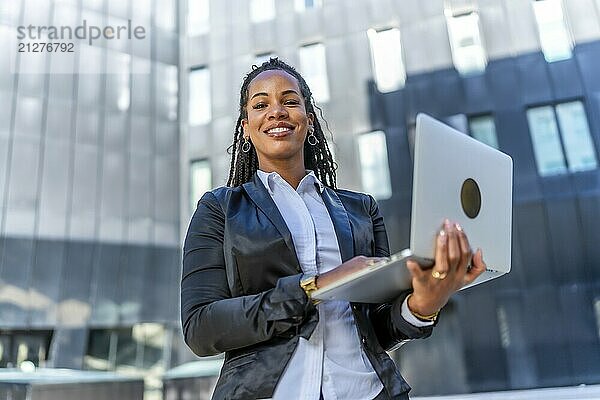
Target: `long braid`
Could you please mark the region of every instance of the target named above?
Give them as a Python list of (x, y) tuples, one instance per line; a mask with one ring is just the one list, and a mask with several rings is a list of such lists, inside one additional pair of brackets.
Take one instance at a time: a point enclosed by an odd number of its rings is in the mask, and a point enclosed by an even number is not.
[(248, 99), (248, 88), (253, 79), (262, 72), (269, 70), (283, 70), (297, 79), (305, 104), (306, 112), (314, 116), (313, 126), (314, 134), (318, 141), (313, 147), (305, 140), (304, 147), (304, 158), (305, 168), (313, 170), (318, 179), (326, 186), (336, 189), (336, 173), (337, 165), (334, 161), (317, 115), (314, 108), (319, 110), (322, 118), (322, 110), (314, 102), (310, 89), (302, 76), (291, 66), (276, 58), (272, 58), (259, 66), (253, 66), (252, 71), (245, 76), (240, 92), (239, 115), (233, 135), (233, 143), (227, 148), (232, 157), (227, 185), (231, 187), (238, 186), (251, 180), (258, 167), (258, 158), (254, 146), (250, 146), (250, 150), (246, 153), (241, 150), (244, 142), (242, 124), (242, 120), (247, 117), (246, 110)]

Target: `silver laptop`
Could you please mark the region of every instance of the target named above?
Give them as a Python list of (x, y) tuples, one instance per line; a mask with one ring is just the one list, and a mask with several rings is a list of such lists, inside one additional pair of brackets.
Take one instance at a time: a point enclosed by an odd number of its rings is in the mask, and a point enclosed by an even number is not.
[(509, 156), (462, 133), (425, 114), (417, 115), (414, 155), (410, 248), (396, 254), (366, 269), (346, 277), (327, 287), (313, 292), (313, 298), (324, 300), (345, 300), (357, 302), (378, 303), (393, 300), (401, 291), (411, 287), (411, 278), (405, 264), (407, 259), (414, 259), (424, 266), (433, 266), (436, 235), (440, 228), (444, 218), (459, 222), (467, 234), (473, 251), (482, 248), (487, 270), (469, 286), (475, 285), (498, 277), (510, 271), (511, 265), (512, 189), (512, 160)]

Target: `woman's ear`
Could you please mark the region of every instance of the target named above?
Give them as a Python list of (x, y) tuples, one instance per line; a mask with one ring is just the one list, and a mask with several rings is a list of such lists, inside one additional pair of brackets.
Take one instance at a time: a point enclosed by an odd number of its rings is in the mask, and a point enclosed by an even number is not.
[(314, 128), (314, 122), (315, 118), (314, 114), (309, 112), (308, 114), (307, 112), (307, 116), (309, 120), (309, 126), (313, 126)]
[(243, 118), (241, 121), (241, 125), (243, 130), (244, 135), (245, 133), (246, 127), (248, 123), (248, 122), (247, 118)]

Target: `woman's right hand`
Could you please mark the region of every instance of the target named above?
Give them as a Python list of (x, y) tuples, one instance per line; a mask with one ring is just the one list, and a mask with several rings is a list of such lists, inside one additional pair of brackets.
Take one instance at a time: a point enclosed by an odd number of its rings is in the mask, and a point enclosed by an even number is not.
[(382, 257), (367, 257), (360, 255), (362, 256), (357, 256), (343, 263), (334, 269), (320, 275), (318, 277), (316, 281), (317, 288), (323, 288), (349, 275), (370, 267), (376, 263), (386, 259)]

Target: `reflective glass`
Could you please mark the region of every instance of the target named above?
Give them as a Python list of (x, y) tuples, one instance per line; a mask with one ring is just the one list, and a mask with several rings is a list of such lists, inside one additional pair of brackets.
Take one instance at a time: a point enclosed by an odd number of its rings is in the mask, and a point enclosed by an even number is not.
[(188, 8), (187, 11), (187, 30), (189, 36), (195, 36), (208, 33), (210, 26), (210, 20), (209, 18), (210, 14), (209, 0), (188, 0), (187, 3)]
[(558, 104), (556, 110), (566, 154), (569, 171), (574, 172), (588, 170), (597, 168), (597, 159), (595, 150), (591, 136), (585, 110), (581, 101), (575, 101), (573, 102)]
[(497, 149), (498, 147), (497, 137), (495, 125), (493, 117), (491, 115), (482, 116), (474, 117), (469, 119), (469, 124), (471, 135), (476, 139), (488, 145)]
[(189, 80), (189, 124), (193, 126), (205, 124), (211, 121), (211, 97), (210, 93), (211, 89), (210, 82), (210, 72), (208, 68), (199, 68), (190, 71)]
[(385, 135), (383, 131), (376, 131), (360, 135), (358, 141), (362, 181), (364, 191), (371, 194), (377, 199), (389, 199), (392, 195), (386, 141)]
[(379, 92), (387, 92), (397, 90), (403, 87), (406, 79), (406, 73), (402, 57), (402, 51), (400, 33), (400, 29), (395, 28), (377, 32), (371, 28), (367, 32), (370, 44), (372, 64), (377, 85)]
[(315, 101), (320, 102), (327, 102), (330, 96), (329, 91), (327, 69), (326, 61), (325, 46), (321, 43), (301, 47), (299, 51), (300, 65), (300, 69), (313, 94)]
[(479, 17), (477, 13), (471, 12), (472, 13), (455, 16), (451, 16), (447, 17), (447, 24), (454, 65), (458, 72), (463, 75), (481, 72), (485, 69), (487, 62), (486, 53), (482, 43), (481, 34), (479, 23)]
[(209, 160), (197, 160), (191, 162), (190, 169), (190, 204), (192, 212), (196, 208), (196, 204), (203, 194), (212, 188), (211, 173), (211, 169)]
[(566, 167), (553, 108), (549, 106), (527, 109), (527, 115), (528, 123), (533, 145), (536, 162), (539, 174), (542, 176), (546, 176), (564, 173), (566, 172)]
[(303, 12), (308, 9), (311, 9), (318, 8), (322, 7), (322, 0), (294, 0), (294, 4), (296, 12)]
[(567, 59), (572, 56), (572, 51), (573, 43), (566, 23), (561, 0), (537, 0), (532, 3), (537, 24), (540, 42), (545, 59), (549, 62), (557, 61)]
[(275, 4), (274, 0), (250, 0), (250, 15), (251, 21), (256, 23), (261, 22), (267, 21), (275, 18)]

